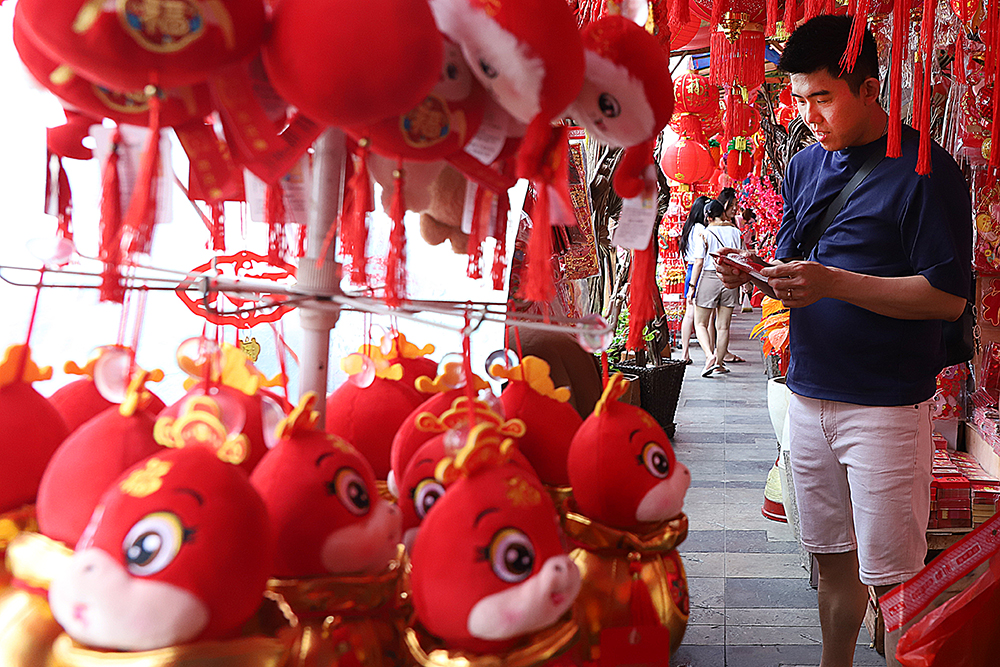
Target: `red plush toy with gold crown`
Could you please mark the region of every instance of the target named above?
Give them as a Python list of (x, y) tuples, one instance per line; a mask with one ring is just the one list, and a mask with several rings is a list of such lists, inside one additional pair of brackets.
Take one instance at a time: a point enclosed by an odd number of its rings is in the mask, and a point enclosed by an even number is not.
[(278, 545), (268, 595), (286, 605), (297, 618), (293, 665), (370, 665), (397, 664), (403, 623), (400, 547), (401, 533), (399, 508), (380, 497), (371, 467), (356, 449), (336, 435), (315, 430), (320, 416), (313, 409), (319, 398), (310, 391), (278, 428), (278, 442), (254, 470), (250, 480), (262, 495), (275, 528)]
[(30, 358), (30, 349), (25, 345), (11, 345), (6, 351), (0, 366), (0, 468), (3, 472), (3, 480), (0, 484), (0, 513), (14, 510), (35, 501), (40, 481), (48, 462), (69, 431), (63, 419), (52, 405), (31, 386), (33, 382), (51, 378), (52, 367), (39, 368)]
[(525, 434), (518, 440), (518, 447), (530, 461), (543, 483), (555, 487), (566, 487), (570, 484), (566, 466), (567, 456), (571, 440), (583, 421), (574, 408), (568, 402), (571, 393), (568, 387), (556, 388), (550, 377), (550, 365), (538, 357), (526, 356), (519, 365), (508, 369), (498, 364), (491, 367), (491, 374), (496, 377), (506, 379), (508, 383), (499, 397), (507, 417), (521, 419), (526, 425)]
[[(394, 496), (399, 497), (397, 488), (398, 480), (414, 452), (422, 445), (441, 431), (429, 430), (421, 427), (418, 417), (425, 412), (437, 417), (453, 406), (455, 400), (468, 394), (461, 363), (447, 362), (440, 374), (420, 376), (415, 383), (415, 387), (424, 397), (428, 397), (407, 415), (397, 429), (392, 441), (390, 451), (390, 464), (391, 468), (388, 479), (389, 490)], [(474, 374), (472, 378), (474, 394), (489, 388), (489, 383)]]
[(562, 521), (569, 539), (578, 547), (571, 556), (585, 574), (575, 611), (583, 629), (586, 659), (596, 659), (619, 632), (636, 628), (646, 645), (633, 644), (631, 650), (640, 651), (668, 640), (672, 651), (679, 647), (687, 623), (689, 608), (685, 574), (676, 548), (687, 535), (687, 518), (682, 512), (684, 496), (690, 483), (690, 471), (676, 460), (669, 439), (654, 419), (642, 409), (619, 401), (630, 383), (619, 373), (611, 378), (592, 415), (587, 418), (574, 437), (569, 451), (568, 468), (574, 496)]
[(395, 331), (383, 335), (379, 345), (369, 344), (361, 346), (358, 352), (376, 360), (383, 360), (390, 365), (399, 364), (402, 368), (402, 376), (401, 381), (408, 386), (416, 387), (416, 382), (420, 377), (427, 376), (432, 378), (436, 376), (438, 371), (438, 363), (428, 356), (434, 353), (435, 347), (432, 343), (420, 347), (408, 340), (404, 334)]
[(407, 633), (407, 646), (418, 664), (470, 664), (480, 660), (519, 665), (572, 664), (565, 654), (576, 637), (577, 627), (568, 613), (579, 589), (580, 573), (564, 551), (555, 507), (537, 477), (509, 461), (514, 441), (499, 433), (494, 423), (480, 423), (473, 427), (464, 446), (451, 462), (441, 464), (439, 480), (457, 479), (426, 517), (413, 546), (411, 584), (416, 623)]
[(213, 342), (201, 339), (200, 350), (183, 345), (178, 354), (179, 365), (189, 376), (184, 385), (188, 392), (180, 400), (164, 409), (158, 416), (165, 421), (156, 440), (166, 447), (180, 447), (180, 441), (170, 434), (169, 425), (178, 420), (190, 405), (208, 397), (218, 406), (222, 423), (235, 434), (241, 433), (246, 436), (249, 450), (239, 465), (249, 474), (266, 452), (273, 439), (274, 429), (284, 416), (288, 408), (278, 396), (264, 388), (281, 384), (281, 375), (269, 380), (255, 367), (244, 352), (228, 343), (216, 348)]
[[(487, 402), (477, 399), (470, 401), (465, 395), (455, 399), (451, 407), (438, 416), (430, 412), (421, 413), (416, 419), (416, 423), (421, 432), (434, 434), (415, 451), (409, 459), (401, 479), (397, 501), (402, 512), (405, 547), (411, 548), (421, 523), (431, 508), (443, 495), (447, 485), (436, 478), (438, 466), (442, 460), (453, 455), (468, 435), (470, 413), (475, 423), (492, 423), (499, 434), (520, 439), (525, 434), (525, 424), (519, 419), (505, 420), (493, 410)], [(516, 447), (510, 450), (511, 462), (532, 474), (536, 474), (527, 458)]]
[(46, 536), (69, 545), (76, 544), (106, 488), (127, 469), (161, 450), (154, 437), (155, 415), (148, 409), (153, 399), (144, 387), (148, 374), (141, 370), (134, 377), (121, 404), (107, 409), (74, 431), (60, 446), (47, 467), (39, 487), (37, 511), (40, 530)]
[(361, 353), (347, 355), (341, 362), (341, 368), (350, 375), (349, 379), (332, 392), (326, 399), (326, 430), (345, 439), (360, 451), (370, 463), (377, 479), (386, 480), (390, 470), (390, 453), (394, 436), (408, 414), (422, 402), (423, 397), (414, 387), (403, 382), (403, 365), (390, 362), (381, 354), (373, 358)]
[[(232, 445), (207, 398), (200, 405), (181, 415), (181, 419), (192, 418), (183, 434), (186, 439), (183, 448), (164, 451), (137, 464), (118, 479), (105, 493), (74, 553), (69, 567), (52, 581), (49, 596), (53, 614), (71, 638), (88, 648), (121, 651), (150, 651), (194, 642), (234, 639), (261, 604), (274, 557), (274, 537), (264, 503), (242, 470), (232, 464), (247, 447)], [(57, 642), (54, 652), (73, 649)]]

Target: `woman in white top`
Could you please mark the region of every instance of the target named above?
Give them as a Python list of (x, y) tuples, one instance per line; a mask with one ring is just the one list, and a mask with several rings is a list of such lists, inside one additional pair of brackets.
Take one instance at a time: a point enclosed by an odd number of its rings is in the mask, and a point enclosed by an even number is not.
[[(728, 353), (729, 327), (733, 309), (739, 302), (737, 289), (724, 287), (716, 272), (715, 261), (711, 254), (725, 247), (742, 249), (741, 231), (726, 216), (724, 206), (714, 199), (705, 204), (704, 215), (707, 225), (695, 245), (695, 259), (692, 271), (692, 283), (697, 284), (697, 289), (687, 298), (695, 307), (695, 331), (700, 345), (706, 354), (706, 362), (702, 373), (703, 377), (730, 372), (723, 361)], [(715, 311), (715, 346), (713, 349), (709, 326), (713, 311)]]
[(686, 307), (681, 326), (681, 346), (682, 358), (686, 365), (691, 363), (689, 348), (690, 339), (694, 329), (694, 314), (695, 308), (689, 297), (693, 294), (696, 283), (691, 280), (694, 262), (697, 257), (696, 252), (696, 245), (701, 244), (700, 235), (705, 228), (704, 221), (704, 206), (711, 198), (704, 196), (699, 196), (692, 204), (686, 221), (681, 231), (679, 246), (680, 253), (686, 265), (685, 280), (683, 290)]

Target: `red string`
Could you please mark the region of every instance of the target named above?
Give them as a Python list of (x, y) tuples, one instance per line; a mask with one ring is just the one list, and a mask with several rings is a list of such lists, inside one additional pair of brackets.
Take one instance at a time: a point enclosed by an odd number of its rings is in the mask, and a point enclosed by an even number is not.
[(898, 158), (901, 154), (901, 130), (902, 74), (902, 68), (905, 55), (903, 51), (908, 51), (905, 46), (909, 28), (909, 0), (895, 0), (893, 10), (893, 26), (890, 65), (890, 102), (886, 158)]
[(469, 303), (465, 311), (464, 320), (465, 326), (463, 331), (462, 346), (462, 357), (463, 373), (465, 381), (465, 394), (469, 400), (468, 405), (468, 425), (470, 429), (476, 424), (473, 402), (476, 397), (476, 391), (473, 377), (471, 361), (471, 342), (470, 338), (471, 316), (471, 303)]
[(606, 387), (609, 381), (609, 363), (608, 358), (607, 351), (603, 351), (601, 354), (602, 376), (602, 386)]
[(43, 265), (39, 270), (39, 279), (26, 334), (23, 352), (19, 360), (17, 379), (23, 381), (25, 371), (29, 356), (31, 338), (36, 320), (43, 283), (44, 275), (46, 269)]

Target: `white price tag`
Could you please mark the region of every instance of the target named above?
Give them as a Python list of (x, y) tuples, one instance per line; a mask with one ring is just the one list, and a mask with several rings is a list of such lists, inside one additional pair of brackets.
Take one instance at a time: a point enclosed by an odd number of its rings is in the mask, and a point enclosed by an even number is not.
[(467, 153), (486, 165), (492, 164), (500, 154), (507, 139), (509, 126), (509, 116), (499, 105), (489, 104), (482, 122), (476, 134), (467, 144), (464, 149)]
[[(119, 149), (119, 159), (118, 166), (123, 212), (127, 210), (135, 185), (142, 156), (150, 134), (147, 128), (122, 124), (120, 128), (123, 142)], [(157, 192), (156, 223), (162, 224), (172, 221), (172, 204), (173, 178), (170, 137), (168, 132), (163, 131), (160, 136), (160, 178)], [(114, 129), (97, 124), (90, 127), (90, 134), (95, 140), (94, 152), (103, 168), (111, 152)]]
[[(306, 223), (308, 212), (310, 173), (308, 166), (308, 155), (304, 155), (281, 180), (284, 195), (286, 215), (286, 222)], [(266, 217), (265, 206), (266, 184), (248, 170), (244, 170), (244, 181), (246, 198), (250, 215), (250, 220), (254, 222), (265, 222)]]
[(634, 198), (624, 199), (618, 225), (615, 229), (612, 238), (612, 243), (621, 247), (637, 250), (645, 250), (649, 245), (656, 222), (656, 197), (651, 195), (642, 195)]

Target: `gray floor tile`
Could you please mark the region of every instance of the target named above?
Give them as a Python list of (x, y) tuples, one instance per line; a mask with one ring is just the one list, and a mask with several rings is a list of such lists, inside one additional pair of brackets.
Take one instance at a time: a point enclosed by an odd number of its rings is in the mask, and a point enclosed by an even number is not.
[(720, 553), (683, 553), (682, 551), (681, 556), (687, 578), (710, 577), (715, 577), (726, 576), (725, 567), (726, 554)]
[(797, 608), (814, 608), (817, 603), (816, 593), (810, 586), (808, 580), (799, 578), (792, 579), (732, 578), (725, 581), (724, 606), (729, 607), (749, 607), (772, 608), (780, 607)]
[(722, 646), (691, 646), (682, 644), (671, 658), (670, 667), (724, 667), (726, 648)]
[(798, 553), (786, 554), (730, 553), (722, 554), (724, 560), (725, 574), (726, 578), (797, 578), (808, 579), (808, 574), (801, 565)]
[(725, 613), (725, 621), (727, 625), (748, 627), (753, 626), (780, 627), (819, 627), (819, 616), (818, 609), (814, 607), (806, 609), (776, 608), (763, 609), (759, 608), (726, 608)]
[(798, 553), (798, 543), (790, 540), (791, 529), (787, 529), (789, 534), (789, 541), (776, 541), (768, 540), (767, 532), (760, 530), (731, 530), (725, 531), (723, 549), (730, 553)]
[(726, 580), (722, 577), (687, 577), (691, 608), (698, 607), (713, 609), (724, 609), (724, 600)]
[(724, 530), (689, 530), (687, 537), (683, 543), (678, 547), (678, 551), (683, 553), (690, 552), (724, 552), (726, 543)]
[(689, 625), (684, 633), (683, 644), (690, 646), (717, 645), (721, 646), (726, 644), (726, 634), (727, 630), (724, 625)]

